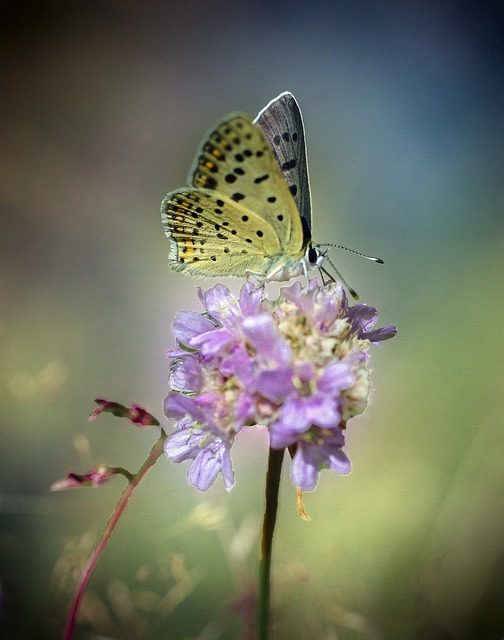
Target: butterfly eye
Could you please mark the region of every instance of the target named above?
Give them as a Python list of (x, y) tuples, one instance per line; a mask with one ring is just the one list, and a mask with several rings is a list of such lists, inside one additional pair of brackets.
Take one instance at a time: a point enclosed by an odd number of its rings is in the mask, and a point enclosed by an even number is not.
[(306, 255), (309, 265), (313, 267), (319, 265), (319, 261), (321, 262), (324, 256), (321, 253), (316, 247), (312, 246), (308, 248)]

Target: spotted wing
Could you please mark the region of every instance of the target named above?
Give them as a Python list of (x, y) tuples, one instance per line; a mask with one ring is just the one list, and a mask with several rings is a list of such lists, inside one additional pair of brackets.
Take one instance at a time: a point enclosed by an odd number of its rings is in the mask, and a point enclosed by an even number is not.
[(311, 209), (311, 201), (304, 129), (301, 113), (296, 100), (290, 92), (284, 92), (274, 99), (259, 113), (254, 122), (263, 132), (272, 150), (282, 174), (283, 178), (294, 198), (303, 221), (306, 244), (311, 237), (312, 218)]
[(161, 211), (165, 233), (171, 243), (169, 258), (170, 265), (174, 270), (184, 272), (190, 275), (247, 277), (250, 273), (264, 275), (269, 273), (277, 258), (282, 253), (278, 236), (274, 228), (262, 218), (238, 203), (233, 202), (217, 192), (207, 189), (182, 188), (167, 195), (162, 204)]
[(231, 114), (220, 121), (207, 133), (196, 155), (189, 177), (189, 183), (198, 189), (210, 190), (231, 206), (236, 204), (273, 228), (277, 236), (282, 252), (291, 257), (297, 257), (303, 247), (303, 229), (297, 206), (292, 194), (284, 180), (282, 174), (270, 147), (260, 128), (255, 126), (249, 116), (242, 114)]

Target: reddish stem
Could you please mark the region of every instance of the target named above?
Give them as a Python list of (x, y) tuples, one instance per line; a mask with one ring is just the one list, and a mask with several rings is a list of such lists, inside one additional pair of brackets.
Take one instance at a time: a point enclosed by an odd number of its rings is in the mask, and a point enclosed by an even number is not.
[(70, 640), (72, 635), (79, 607), (91, 576), (99, 559), (107, 544), (125, 508), (130, 497), (148, 470), (152, 467), (163, 452), (166, 435), (161, 429), (161, 436), (152, 449), (148, 457), (143, 464), (138, 473), (133, 476), (117, 504), (96, 546), (88, 560), (83, 572), (75, 594), (71, 609), (68, 617), (63, 635), (61, 640)]

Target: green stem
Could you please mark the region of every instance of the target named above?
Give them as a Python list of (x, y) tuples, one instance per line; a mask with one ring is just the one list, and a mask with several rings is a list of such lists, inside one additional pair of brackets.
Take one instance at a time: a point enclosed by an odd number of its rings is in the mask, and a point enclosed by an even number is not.
[(270, 449), (269, 454), (266, 481), (266, 505), (263, 523), (263, 533), (261, 547), (261, 554), (259, 584), (258, 621), (257, 640), (268, 640), (269, 636), (270, 606), (270, 578), (273, 537), (278, 507), (278, 497), (282, 463), (285, 449), (278, 450)]
[(164, 442), (167, 436), (162, 429), (161, 434), (159, 439), (153, 447), (149, 455), (138, 472), (130, 479), (126, 488), (118, 502), (91, 555), (88, 560), (78, 584), (70, 612), (68, 617), (63, 635), (61, 640), (69, 640), (73, 632), (78, 610), (87, 586), (96, 565), (108, 542), (125, 508), (130, 497), (149, 469), (153, 466), (164, 450)]

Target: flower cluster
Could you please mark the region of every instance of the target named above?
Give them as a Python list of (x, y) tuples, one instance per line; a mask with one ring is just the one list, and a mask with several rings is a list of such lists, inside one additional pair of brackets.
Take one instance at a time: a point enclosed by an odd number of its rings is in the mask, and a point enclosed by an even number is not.
[(265, 297), (264, 290), (248, 283), (243, 286), (237, 300), (223, 284), (199, 294), (206, 311), (202, 314), (190, 311), (179, 311), (172, 328), (178, 347), (167, 354), (171, 357), (170, 392), (165, 401), (165, 415), (176, 422), (175, 431), (166, 439), (165, 452), (172, 462), (193, 461), (188, 473), (189, 482), (201, 490), (207, 489), (221, 472), (227, 489), (235, 483), (229, 451), (236, 435), (244, 427), (258, 425), (268, 427), (272, 449), (288, 447), (292, 457), (291, 476), (295, 485), (304, 490), (315, 489), (320, 469), (327, 468), (342, 475), (350, 472), (350, 463), (343, 450), (345, 425), (350, 418), (363, 412), (366, 406), (370, 388), (369, 373), (366, 367), (368, 344), (392, 338), (396, 333), (395, 325), (373, 330), (378, 315), (376, 309), (363, 305), (349, 306), (343, 287), (337, 281), (321, 287), (315, 277), (304, 287), (298, 282), (281, 289), (280, 297), (273, 301)]

